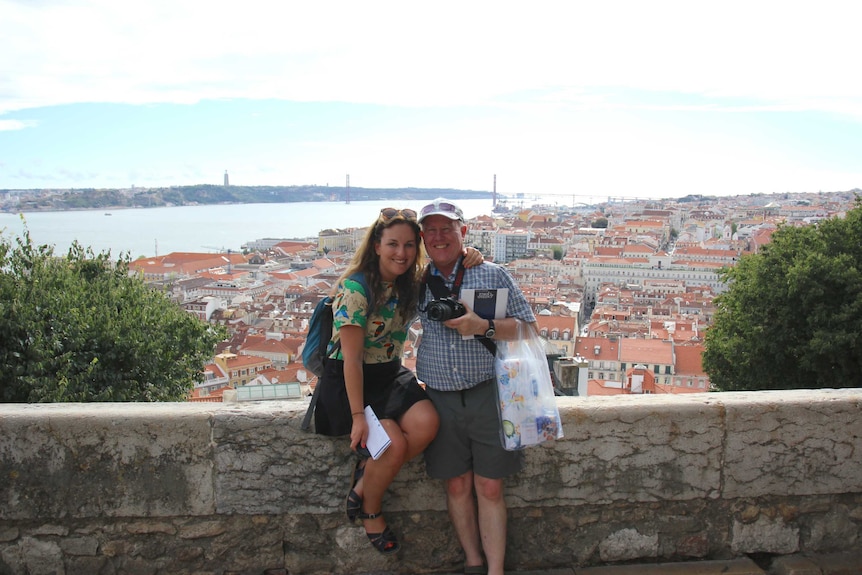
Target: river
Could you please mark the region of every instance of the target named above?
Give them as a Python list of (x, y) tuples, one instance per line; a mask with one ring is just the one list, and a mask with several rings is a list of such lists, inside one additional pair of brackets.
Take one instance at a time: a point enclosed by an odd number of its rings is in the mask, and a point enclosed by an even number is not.
[[(65, 254), (74, 240), (98, 253), (109, 250), (114, 257), (127, 252), (133, 257), (163, 255), (173, 252), (210, 252), (225, 249), (239, 250), (246, 243), (263, 238), (316, 238), (319, 231), (329, 228), (364, 227), (372, 223), (383, 207), (394, 206), (419, 210), (427, 201), (387, 201), (321, 202), (189, 206), (130, 209), (45, 212), (28, 212), (23, 215), (33, 243), (54, 245), (56, 254)], [(6, 237), (23, 235), (24, 225), (18, 214), (0, 213), (0, 230)], [(492, 213), (491, 199), (457, 200), (468, 218)]]

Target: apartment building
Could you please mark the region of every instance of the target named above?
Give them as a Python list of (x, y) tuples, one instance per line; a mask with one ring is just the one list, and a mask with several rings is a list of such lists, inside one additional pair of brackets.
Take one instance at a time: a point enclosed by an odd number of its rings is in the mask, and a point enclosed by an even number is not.
[(496, 235), (494, 240), (493, 257), (494, 262), (499, 263), (504, 263), (526, 257), (528, 251), (529, 233), (516, 233), (499, 231)]
[(709, 287), (716, 294), (726, 291), (726, 287), (717, 274), (722, 265), (714, 263), (700, 262), (680, 263), (671, 261), (670, 256), (657, 254), (646, 261), (631, 259), (607, 257), (592, 257), (586, 260), (583, 265), (586, 299), (593, 301), (600, 286), (605, 283), (634, 288), (641, 288), (647, 280), (680, 281), (687, 286), (696, 285)]
[(214, 362), (228, 379), (228, 385), (234, 388), (245, 385), (256, 377), (258, 373), (272, 368), (272, 362), (268, 359), (260, 357), (248, 355), (240, 355), (226, 352), (215, 355)]

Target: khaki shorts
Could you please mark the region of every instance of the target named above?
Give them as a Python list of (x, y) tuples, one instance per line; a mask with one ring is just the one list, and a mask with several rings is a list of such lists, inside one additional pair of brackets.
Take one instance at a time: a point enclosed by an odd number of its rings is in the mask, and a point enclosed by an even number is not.
[(439, 391), (426, 387), (427, 391), (440, 417), (440, 431), (424, 453), (428, 476), (437, 479), (452, 479), (472, 470), (477, 475), (490, 479), (500, 479), (518, 472), (523, 467), (524, 459), (522, 451), (507, 451), (502, 447), (501, 430), (495, 380), (490, 379), (470, 389), (462, 391)]

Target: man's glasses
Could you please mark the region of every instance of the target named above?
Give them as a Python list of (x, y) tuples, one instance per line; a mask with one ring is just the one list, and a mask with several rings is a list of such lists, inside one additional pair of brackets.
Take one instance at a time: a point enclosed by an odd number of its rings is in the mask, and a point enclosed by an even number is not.
[(388, 223), (394, 219), (399, 218), (410, 221), (416, 221), (417, 217), (417, 212), (411, 209), (398, 209), (390, 207), (381, 210), (379, 220), (384, 223)]

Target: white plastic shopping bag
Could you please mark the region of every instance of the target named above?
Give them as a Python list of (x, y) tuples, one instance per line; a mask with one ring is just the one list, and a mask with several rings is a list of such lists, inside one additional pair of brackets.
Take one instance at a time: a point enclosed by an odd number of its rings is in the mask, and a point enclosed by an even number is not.
[(501, 425), (501, 439), (505, 450), (516, 450), (563, 437), (563, 430), (546, 356), (540, 337), (532, 325), (519, 321), (519, 336), (517, 340), (507, 341), (496, 341), (497, 351), (495, 363)]

